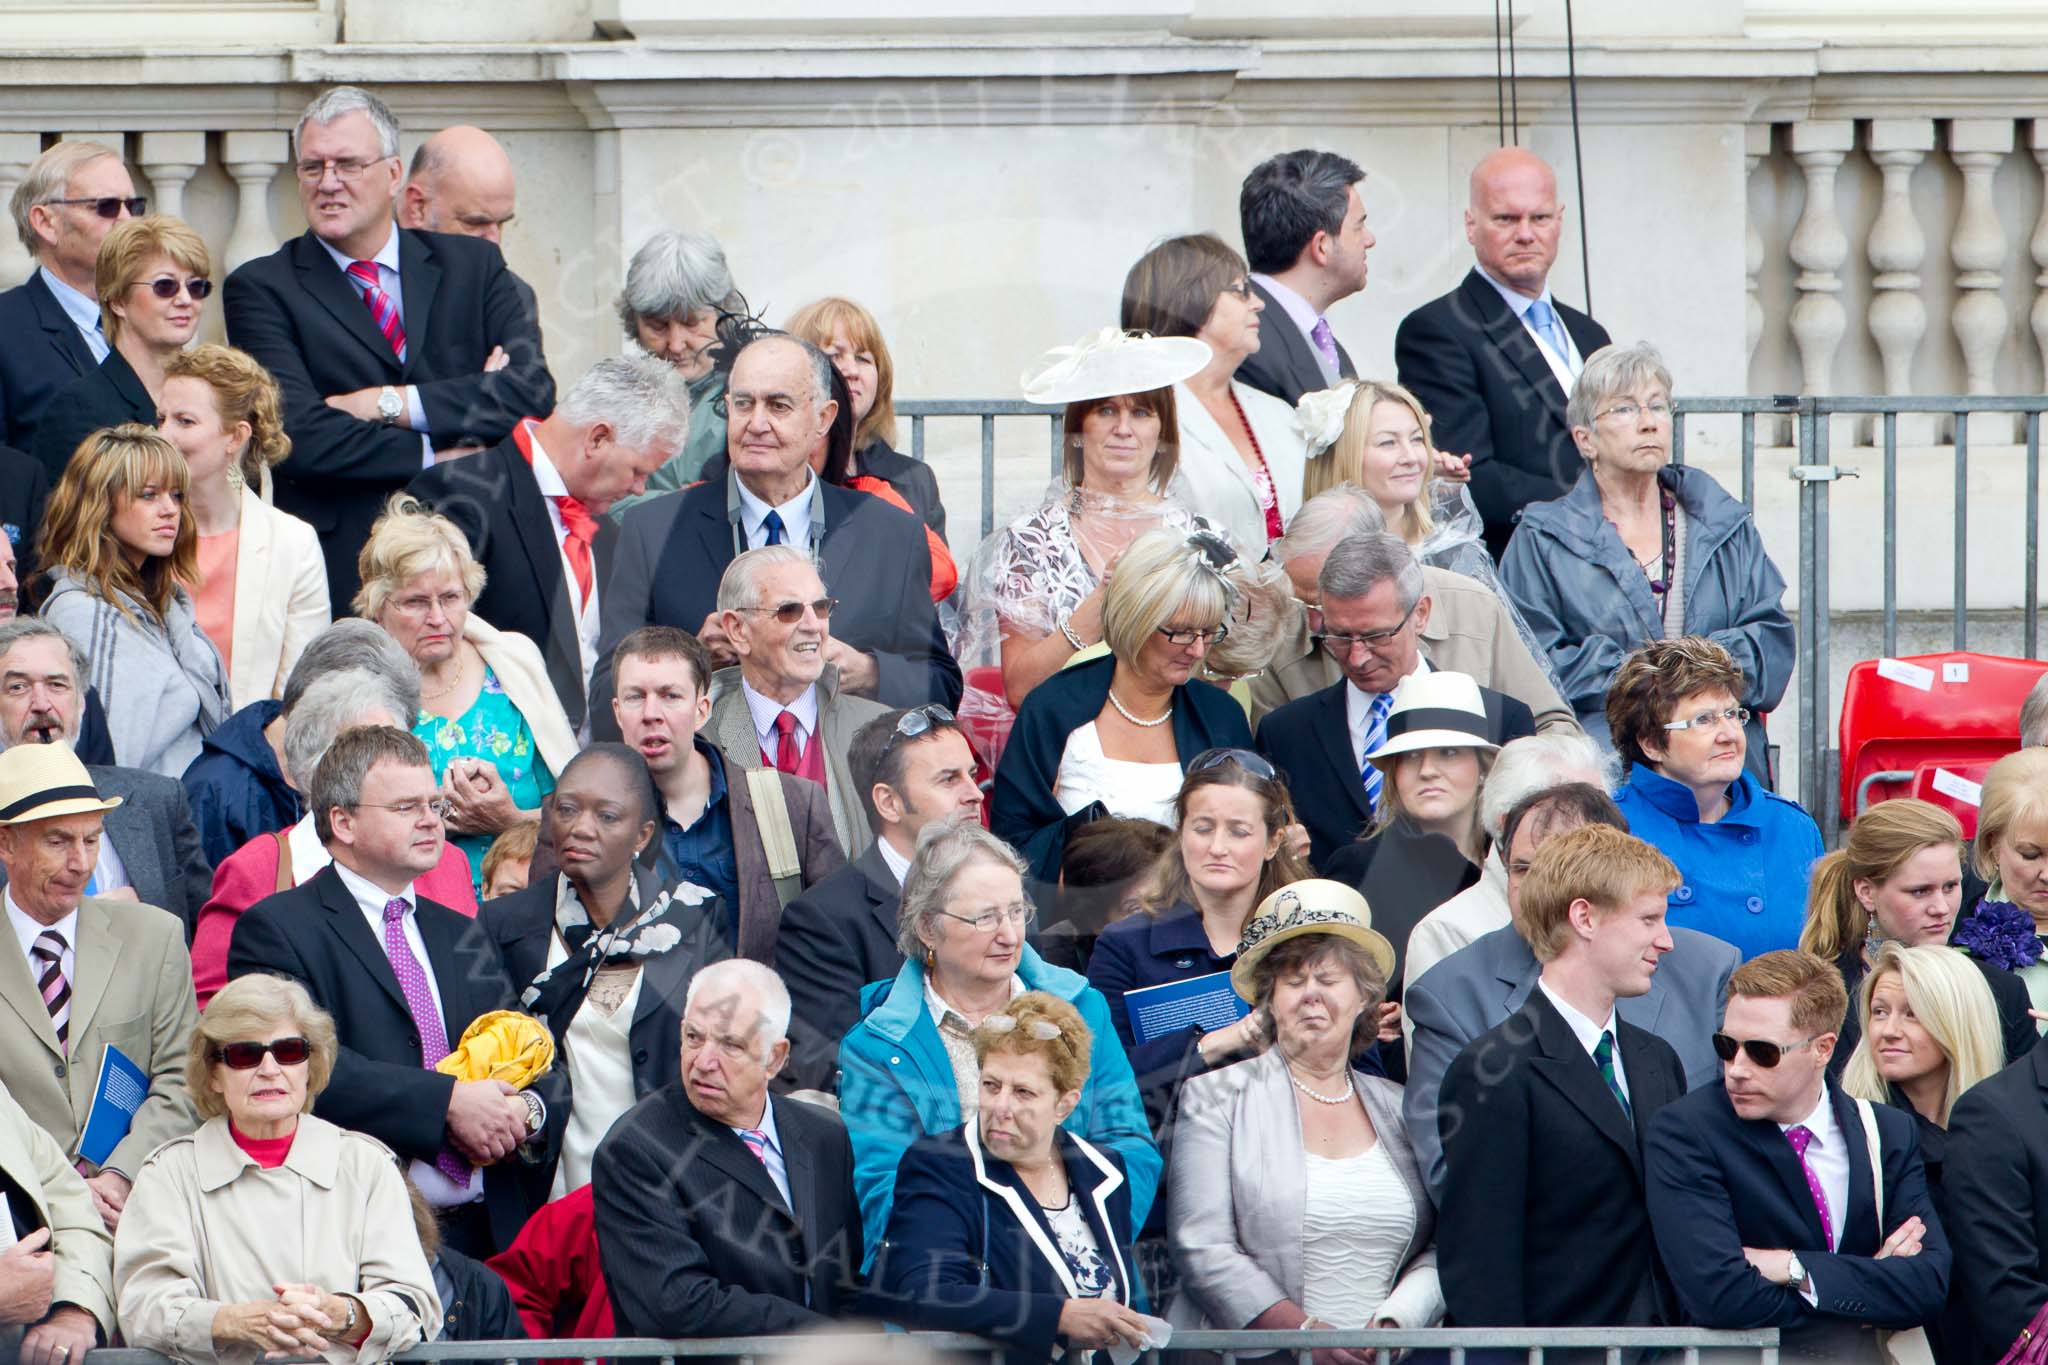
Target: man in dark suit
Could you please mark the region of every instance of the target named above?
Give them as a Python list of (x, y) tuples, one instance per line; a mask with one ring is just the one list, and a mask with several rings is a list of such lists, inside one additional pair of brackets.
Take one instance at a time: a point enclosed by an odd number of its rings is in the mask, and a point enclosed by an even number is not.
[(1684, 1094), (1684, 1071), (1668, 1043), (1615, 1017), (1616, 1000), (1646, 993), (1672, 940), (1664, 923), (1665, 898), (1680, 878), (1669, 860), (1646, 844), (1606, 825), (1589, 825), (1552, 838), (1538, 853), (1520, 891), (1522, 921), (1543, 970), (1523, 1007), (1461, 1052), (1445, 1077), (1438, 1122), (1445, 1163), (1438, 1229), (1439, 1270), (1451, 1323), (1460, 1326), (1638, 1326), (1670, 1320), (1643, 1200), (1644, 1162), (1640, 1135), (1656, 1114)]
[[(1404, 1020), (1412, 1029), (1403, 1105), (1419, 1168), (1433, 1194), (1441, 1196), (1444, 1162), (1437, 1124), (1440, 1094), (1447, 1069), (1473, 1040), (1524, 1008), (1543, 969), (1518, 922), (1486, 933), (1410, 980), (1402, 996)], [(1717, 1079), (1720, 1066), (1708, 1039), (1719, 1025), (1726, 984), (1741, 958), (1731, 944), (1695, 931), (1671, 927), (1672, 951), (1660, 958), (1646, 994), (1619, 998), (1615, 1005), (1620, 1019), (1665, 1041), (1679, 1057), (1688, 1088)], [(1518, 916), (1519, 893), (1537, 849), (1553, 837), (1593, 823), (1626, 832), (1626, 823), (1612, 799), (1597, 787), (1576, 782), (1533, 792), (1511, 808), (1503, 822), (1501, 845), (1507, 852), (1509, 914)]]
[(30, 451), (43, 409), (55, 394), (98, 366), (111, 349), (103, 330), (94, 280), (99, 243), (116, 224), (147, 209), (117, 151), (101, 143), (67, 139), (44, 151), (32, 164), (11, 199), (15, 220), (38, 267), (25, 282), (0, 294), (0, 334), (9, 340), (0, 350), (0, 444)]
[(1586, 314), (1553, 300), (1547, 280), (1559, 248), (1562, 214), (1552, 168), (1525, 148), (1507, 147), (1489, 154), (1473, 169), (1464, 227), (1478, 262), (1455, 290), (1410, 312), (1396, 331), (1396, 363), (1400, 382), (1417, 395), (1433, 419), (1432, 436), (1438, 449), (1470, 456), (1471, 492), (1485, 523), (1487, 543), (1497, 559), (1523, 506), (1563, 496), (1583, 465), (1566, 423), (1566, 399), (1587, 357), (1611, 342), (1607, 331)]
[[(188, 941), (199, 911), (210, 894), (212, 875), (184, 789), (176, 780), (139, 769), (94, 764), (87, 769), (102, 796), (121, 798), (121, 804), (105, 813), (97, 863), (86, 891), (90, 895), (133, 899), (168, 911), (182, 920)], [(0, 749), (23, 743), (58, 743), (76, 748), (83, 713), (82, 665), (74, 645), (54, 627), (37, 618), (27, 617), (0, 624)], [(16, 696), (9, 684), (19, 683), (23, 689)]]
[[(1381, 533), (1350, 536), (1331, 549), (1318, 576), (1321, 605), (1310, 622), (1324, 649), (1339, 660), (1345, 678), (1330, 687), (1282, 706), (1265, 717), (1256, 735), (1257, 748), (1286, 773), (1290, 792), (1311, 839), (1310, 862), (1319, 867), (1337, 850), (1353, 841), (1374, 813), (1364, 778), (1365, 756), (1384, 740), (1393, 691), (1402, 679), (1428, 666), (1419, 645), (1430, 611), (1421, 567), (1398, 537)], [(1481, 685), (1491, 739), (1497, 745), (1535, 732), (1535, 718), (1525, 702)]]
[(560, 1078), (550, 1074), (523, 1092), (497, 1081), (461, 1081), (434, 1068), (478, 1016), (517, 1006), (515, 993), (485, 933), (472, 919), (415, 895), (413, 880), (439, 862), (444, 839), (439, 796), (425, 749), (410, 733), (371, 725), (338, 736), (314, 774), (309, 795), (316, 828), (334, 861), (307, 883), (254, 904), (237, 922), (227, 960), (229, 978), (265, 971), (298, 980), (334, 1019), (340, 1045), (331, 1080), (314, 1111), (331, 1122), (375, 1136), (411, 1163), (408, 1172), (439, 1214), (447, 1243), (479, 1259), (508, 1244), (546, 1195), (532, 1171), (550, 1168), (567, 1108)]
[(1266, 307), (1260, 348), (1240, 362), (1235, 378), (1293, 405), (1304, 392), (1330, 387), (1340, 379), (1357, 377), (1355, 367), (1323, 315), (1335, 303), (1366, 288), (1366, 253), (1375, 243), (1358, 188), (1365, 172), (1349, 159), (1333, 153), (1304, 149), (1273, 156), (1253, 169), (1240, 188), (1240, 220), (1253, 289)]
[(620, 1335), (659, 1338), (758, 1336), (822, 1327), (850, 1309), (859, 1287), (862, 1239), (850, 1144), (838, 1117), (822, 1107), (769, 1095), (768, 1084), (787, 1059), (790, 995), (771, 969), (747, 960), (732, 960), (705, 967), (692, 979), (681, 1029), (681, 1079), (644, 1099), (617, 1121), (597, 1152), (592, 1187), (598, 1244)]
[(226, 281), (224, 303), (229, 341), (254, 355), (279, 383), (293, 457), (276, 472), (276, 503), (322, 533), (331, 599), (344, 611), (359, 586), (355, 559), (387, 497), (427, 465), (507, 439), (520, 418), (550, 413), (555, 402), (530, 293), (510, 274), (496, 245), (477, 238), (398, 229), (392, 217), (402, 172), (396, 121), (380, 100), (345, 85), (325, 92), (309, 105), (295, 132), (299, 193), (309, 230), (274, 253), (240, 266)]
[(1953, 1253), (1952, 1281), (1971, 1290), (1953, 1297), (1949, 1321), (1959, 1320), (1942, 1343), (1950, 1360), (1996, 1362), (2021, 1340), (2048, 1299), (2048, 1039), (2043, 1039), (2024, 1057), (1966, 1090), (1951, 1109), (1941, 1185), (1945, 1200), (1942, 1215)]
[(573, 727), (581, 728), (586, 714), (586, 689), (597, 659), (600, 588), (608, 571), (618, 529), (605, 514), (617, 499), (643, 490), (647, 477), (681, 447), (690, 419), (687, 386), (672, 367), (648, 357), (621, 357), (599, 361), (546, 418), (522, 421), (509, 438), (486, 452), (428, 469), (412, 481), (411, 491), (458, 525), (488, 577), (472, 609), (493, 626), (525, 635), (542, 651), (552, 685)]
[(935, 824), (978, 821), (983, 802), (971, 748), (948, 711), (931, 706), (888, 713), (862, 724), (850, 743), (847, 761), (876, 839), (859, 857), (786, 907), (775, 946), (775, 967), (805, 1006), (793, 1024), (790, 1069), (800, 1085), (835, 1090), (839, 1042), (858, 1019), (860, 990), (871, 982), (893, 978), (905, 962), (897, 941), (902, 884), (922, 830)]
[(741, 550), (788, 543), (811, 555), (835, 604), (825, 662), (836, 665), (842, 689), (890, 705), (959, 704), (961, 673), (947, 646), (929, 595), (929, 551), (919, 520), (863, 492), (825, 484), (812, 473), (808, 459), (829, 432), (838, 405), (830, 398), (831, 363), (815, 346), (778, 333), (752, 342), (735, 359), (726, 395), (729, 468), (727, 476), (637, 504), (624, 517), (611, 573), (604, 586), (602, 642), (592, 701), (610, 698), (609, 656), (623, 636), (647, 623), (677, 626), (700, 636), (721, 668), (737, 662), (716, 612), (716, 589), (725, 569)]
[[(1646, 1134), (1647, 1197), (1658, 1250), (1688, 1321), (1703, 1328), (1779, 1328), (1786, 1355), (1877, 1362), (1882, 1358), (1869, 1329), (1903, 1329), (1934, 1322), (1946, 1303), (1951, 1261), (1947, 1238), (1930, 1201), (1912, 1114), (1886, 1104), (1871, 1106), (1881, 1163), (1882, 1208), (1879, 1204), (1863, 1110), (1825, 1076), (1849, 1002), (1835, 964), (1808, 953), (1779, 949), (1750, 959), (1732, 976), (1717, 1050), (1724, 1058), (1723, 1082), (1695, 1091), (1657, 1117)], [(2005, 1219), (2030, 1216), (2024, 1208), (2000, 1209)]]
[(20, 584), (34, 573), (32, 553), (50, 488), (50, 479), (40, 463), (21, 451), (0, 444), (0, 622), (10, 618), (17, 608)]

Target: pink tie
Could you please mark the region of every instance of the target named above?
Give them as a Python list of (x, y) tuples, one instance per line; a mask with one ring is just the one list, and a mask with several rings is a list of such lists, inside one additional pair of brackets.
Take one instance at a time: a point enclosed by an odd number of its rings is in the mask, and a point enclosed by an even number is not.
[[(422, 968), (405, 938), (403, 919), (410, 907), (402, 897), (394, 897), (385, 903), (383, 916), (386, 953), (420, 1035), (423, 1067), (431, 1069), (450, 1052), (445, 1030)], [(457, 1153), (445, 1147), (437, 1154), (434, 1165), (456, 1185), (467, 1185), (472, 1169), (469, 1163)]]
[(1832, 1251), (1836, 1245), (1830, 1212), (1819, 1178), (1808, 1161), (1806, 1154), (1815, 1134), (1803, 1124), (1785, 1130), (1785, 1135), (1797, 1156), (1819, 1215), (1827, 1248)]
[(763, 1130), (743, 1128), (739, 1130), (739, 1135), (752, 1153), (766, 1166), (767, 1162), (767, 1136)]
[(68, 945), (58, 931), (45, 929), (39, 934), (31, 950), (32, 954), (43, 966), (38, 982), (39, 993), (51, 1017), (60, 1049), (68, 1055), (68, 1021), (70, 1009), (71, 988), (62, 971), (61, 958)]
[(370, 261), (354, 261), (347, 268), (347, 273), (363, 286), (363, 300), (371, 314), (373, 322), (402, 364), (406, 355), (406, 339), (396, 301), (380, 287), (377, 263)]

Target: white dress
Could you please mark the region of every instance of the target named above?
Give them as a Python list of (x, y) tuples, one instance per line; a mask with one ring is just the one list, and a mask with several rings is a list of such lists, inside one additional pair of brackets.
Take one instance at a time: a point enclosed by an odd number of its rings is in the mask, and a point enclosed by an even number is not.
[(1153, 764), (1107, 758), (1103, 752), (1096, 722), (1091, 721), (1072, 732), (1063, 751), (1054, 784), (1054, 797), (1070, 816), (1099, 800), (1112, 816), (1147, 819), (1171, 827), (1175, 825), (1174, 804), (1183, 782), (1184, 772), (1178, 763)]
[(1311, 1316), (1340, 1329), (1367, 1328), (1394, 1285), (1416, 1226), (1410, 1192), (1386, 1152), (1385, 1142), (1376, 1142), (1371, 1149), (1357, 1156), (1333, 1160), (1306, 1153), (1306, 1196), (1303, 1221), (1304, 1308)]

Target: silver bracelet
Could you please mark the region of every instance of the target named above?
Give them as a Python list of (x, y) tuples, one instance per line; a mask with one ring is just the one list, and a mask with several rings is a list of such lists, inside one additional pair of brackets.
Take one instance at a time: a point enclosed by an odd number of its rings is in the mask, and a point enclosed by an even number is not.
[(1071, 624), (1071, 613), (1063, 613), (1058, 620), (1058, 628), (1076, 652), (1087, 648), (1086, 644), (1082, 641), (1074, 631)]

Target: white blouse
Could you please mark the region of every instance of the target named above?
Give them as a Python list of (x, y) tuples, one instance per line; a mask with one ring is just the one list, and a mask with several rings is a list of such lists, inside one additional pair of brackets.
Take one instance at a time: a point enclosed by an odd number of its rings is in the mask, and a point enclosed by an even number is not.
[(1365, 1154), (1334, 1160), (1307, 1153), (1303, 1238), (1304, 1308), (1311, 1316), (1338, 1328), (1361, 1329), (1368, 1326), (1393, 1288), (1415, 1229), (1415, 1214), (1408, 1189), (1387, 1154), (1384, 1142), (1377, 1142)]
[(1172, 828), (1176, 824), (1173, 807), (1185, 776), (1179, 763), (1145, 763), (1107, 758), (1103, 751), (1096, 722), (1091, 721), (1072, 732), (1063, 751), (1054, 784), (1054, 796), (1066, 813), (1072, 815), (1099, 800), (1112, 816), (1148, 819)]
[[(558, 1199), (590, 1182), (593, 1154), (615, 1121), (637, 1102), (630, 1035), (644, 974), (635, 967), (625, 995), (608, 1014), (596, 997), (604, 974), (592, 987), (563, 1036), (563, 1063), (568, 1069), (574, 1102), (566, 1120), (551, 1198)], [(558, 965), (567, 955), (558, 931), (551, 936), (548, 966)]]

